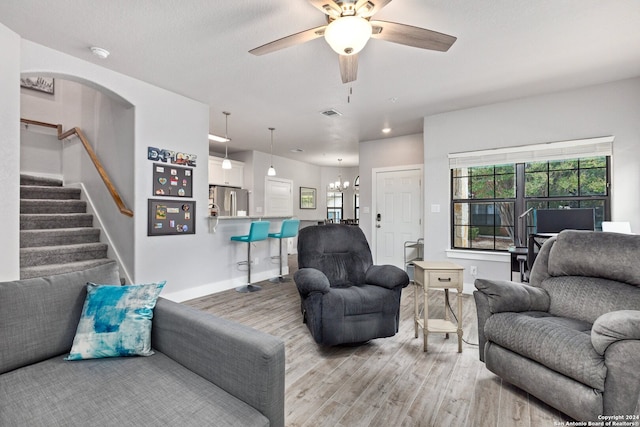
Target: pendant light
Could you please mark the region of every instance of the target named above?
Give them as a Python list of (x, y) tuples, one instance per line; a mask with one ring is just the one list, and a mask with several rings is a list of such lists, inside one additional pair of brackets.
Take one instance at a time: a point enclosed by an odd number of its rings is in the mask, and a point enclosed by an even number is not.
[(222, 163), (222, 169), (227, 169), (227, 170), (232, 168), (231, 162), (228, 158), (228, 141), (231, 141), (228, 137), (228, 116), (231, 114), (228, 112), (222, 112), (225, 116), (225, 138), (227, 141), (225, 144), (225, 156)]
[(274, 167), (273, 166), (273, 131), (276, 129), (272, 127), (268, 128), (271, 132), (271, 151), (270, 149), (271, 155), (271, 161), (270, 166), (267, 173), (268, 176), (276, 176), (276, 171)]

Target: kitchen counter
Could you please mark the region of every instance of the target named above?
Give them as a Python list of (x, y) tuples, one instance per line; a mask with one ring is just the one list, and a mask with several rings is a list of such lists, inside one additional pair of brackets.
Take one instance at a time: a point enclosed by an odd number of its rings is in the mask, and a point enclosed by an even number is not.
[(216, 218), (220, 220), (239, 220), (243, 219), (258, 220), (279, 220), (288, 219), (292, 216), (210, 216), (209, 219), (214, 221)]
[[(210, 243), (216, 248), (216, 256), (224, 261), (225, 267), (216, 274), (216, 283), (208, 286), (207, 293), (229, 289), (246, 284), (247, 278), (246, 264), (238, 266), (238, 262), (247, 261), (247, 243), (238, 242), (229, 240), (233, 236), (249, 234), (250, 222), (258, 220), (270, 221), (269, 233), (280, 232), (282, 221), (292, 216), (208, 216)], [(269, 238), (265, 240), (252, 243), (251, 253), (252, 263), (251, 279), (254, 283), (278, 276), (279, 272), (278, 260), (273, 258), (279, 251), (279, 239)], [(297, 236), (283, 241), (283, 254), (286, 258), (286, 253), (295, 253), (297, 242)], [(283, 274), (288, 275), (288, 266), (285, 261), (283, 265)]]

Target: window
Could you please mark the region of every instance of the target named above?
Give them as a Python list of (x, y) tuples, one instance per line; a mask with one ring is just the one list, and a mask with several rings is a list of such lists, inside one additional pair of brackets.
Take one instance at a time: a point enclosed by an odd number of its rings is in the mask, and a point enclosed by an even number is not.
[(327, 192), (327, 219), (331, 220), (335, 223), (339, 223), (343, 217), (343, 193), (339, 192)]
[[(602, 222), (609, 218), (608, 210), (610, 197), (608, 189), (609, 175), (609, 157), (606, 156), (543, 162), (533, 162), (524, 164), (525, 202), (525, 209), (594, 208), (596, 229), (601, 229)], [(533, 222), (527, 226), (527, 234), (536, 232)]]
[(525, 216), (528, 223), (520, 228), (516, 220), (529, 209), (572, 208), (595, 208), (596, 229), (601, 229), (601, 222), (610, 218), (609, 166), (610, 156), (596, 156), (565, 159), (496, 165), (457, 167), (451, 169), (452, 209), (452, 247), (462, 249), (505, 250), (520, 241), (526, 242), (525, 234), (535, 233), (534, 221)]
[(515, 230), (516, 168), (514, 164), (458, 168), (452, 169), (453, 219), (453, 248), (460, 248), (492, 250), (505, 250), (514, 242)]
[(360, 178), (358, 175), (354, 181), (354, 199), (353, 203), (354, 209), (354, 217), (356, 221), (359, 221), (360, 206), (359, 191), (359, 186)]

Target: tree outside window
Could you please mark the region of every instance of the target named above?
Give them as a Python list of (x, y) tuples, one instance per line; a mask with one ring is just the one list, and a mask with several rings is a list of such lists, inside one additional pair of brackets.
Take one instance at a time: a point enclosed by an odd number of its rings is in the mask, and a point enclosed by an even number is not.
[[(610, 197), (608, 184), (609, 178), (609, 156), (563, 160), (457, 168), (451, 170), (452, 188), (452, 244), (454, 248), (493, 250), (506, 250), (520, 240), (516, 219), (530, 208), (538, 209), (592, 207), (595, 211), (597, 229), (601, 227), (602, 221), (609, 218)], [(536, 233), (532, 222), (527, 224), (526, 233)]]

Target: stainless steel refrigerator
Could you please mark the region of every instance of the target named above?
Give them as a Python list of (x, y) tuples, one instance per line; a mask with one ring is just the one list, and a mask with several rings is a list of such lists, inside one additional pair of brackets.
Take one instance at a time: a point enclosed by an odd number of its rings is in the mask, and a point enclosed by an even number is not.
[(210, 186), (210, 196), (214, 210), (217, 210), (217, 215), (222, 216), (235, 216), (244, 215), (245, 216), (249, 214), (249, 194), (248, 190), (231, 187), (219, 186)]

